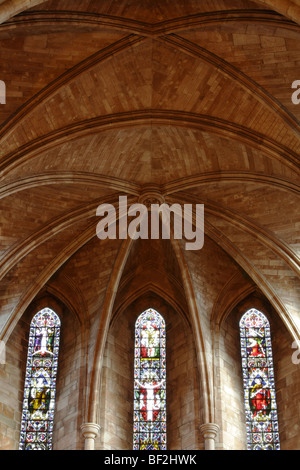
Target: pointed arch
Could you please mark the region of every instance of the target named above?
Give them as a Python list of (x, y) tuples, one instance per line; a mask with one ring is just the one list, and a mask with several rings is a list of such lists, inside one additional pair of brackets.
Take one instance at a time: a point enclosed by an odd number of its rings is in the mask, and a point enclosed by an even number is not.
[(52, 450), (52, 439), (54, 415), (56, 388), (56, 379), (57, 371), (61, 322), (57, 314), (51, 308), (44, 308), (37, 313), (31, 321), (28, 347), (24, 394), (21, 426), (20, 443), (19, 450)]
[(279, 450), (280, 448), (274, 375), (272, 347), (271, 342), (270, 324), (268, 318), (260, 311), (252, 308), (244, 313), (239, 322), (240, 331), (241, 351), (244, 393), (247, 435), (247, 446), (248, 450)]
[(135, 352), (134, 375), (134, 417), (133, 446), (133, 450), (166, 450), (166, 345), (165, 322), (163, 318), (156, 310), (149, 308), (138, 317), (135, 324)]

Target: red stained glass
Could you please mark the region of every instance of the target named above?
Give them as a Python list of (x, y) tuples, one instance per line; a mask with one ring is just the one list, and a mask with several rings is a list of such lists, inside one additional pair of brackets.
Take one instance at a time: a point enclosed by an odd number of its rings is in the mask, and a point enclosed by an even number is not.
[(134, 375), (135, 379), (134, 384), (134, 425), (133, 446), (134, 450), (166, 450), (166, 379), (165, 358), (166, 354), (165, 349), (165, 322), (161, 315), (153, 309), (148, 309), (139, 316), (136, 322), (135, 329), (135, 370)]
[(52, 435), (54, 414), (58, 357), (60, 333), (60, 319), (51, 309), (45, 308), (36, 314), (33, 318), (30, 326), (30, 330), (25, 381), (20, 440), (19, 450), (52, 450)]
[(249, 450), (280, 450), (279, 438), (274, 376), (270, 328), (269, 321), (263, 313), (255, 309), (251, 309), (244, 314), (240, 321), (240, 333), (243, 377), (247, 435), (247, 444)]

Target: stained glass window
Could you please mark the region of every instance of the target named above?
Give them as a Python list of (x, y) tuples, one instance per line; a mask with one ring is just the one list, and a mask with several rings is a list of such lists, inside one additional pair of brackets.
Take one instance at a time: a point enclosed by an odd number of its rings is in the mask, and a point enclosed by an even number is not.
[(49, 308), (45, 308), (36, 314), (31, 321), (28, 348), (22, 416), (20, 440), (19, 450), (51, 450), (55, 401), (56, 385), (60, 332), (60, 320), (56, 313)]
[(133, 450), (166, 450), (166, 345), (165, 322), (162, 316), (156, 311), (152, 309), (148, 309), (138, 317), (135, 327), (135, 364), (134, 387), (134, 422), (133, 445)]
[(269, 321), (263, 313), (255, 309), (251, 309), (242, 316), (240, 323), (240, 329), (241, 349), (243, 376), (245, 408), (246, 414), (247, 440), (248, 450), (279, 450), (280, 446), (279, 441), (277, 410), (275, 391), (273, 363), (271, 340), (270, 327)]

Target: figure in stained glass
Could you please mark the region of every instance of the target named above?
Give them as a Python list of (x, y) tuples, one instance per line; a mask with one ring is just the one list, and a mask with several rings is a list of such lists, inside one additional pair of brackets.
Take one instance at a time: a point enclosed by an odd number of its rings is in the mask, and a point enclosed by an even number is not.
[(46, 371), (42, 369), (39, 370), (33, 375), (29, 391), (28, 404), (28, 409), (31, 415), (31, 419), (35, 419), (40, 418), (41, 414), (46, 417), (49, 409), (51, 393), (50, 394), (51, 386), (51, 381)]
[(263, 313), (251, 308), (242, 317), (240, 321), (240, 334), (244, 390), (247, 432), (247, 441), (249, 450), (276, 450), (280, 448), (279, 439), (274, 377), (270, 329), (269, 322)]
[(270, 391), (265, 380), (260, 374), (256, 374), (254, 378), (251, 383), (249, 393), (250, 404), (250, 408), (252, 412), (253, 418), (257, 418), (259, 416), (262, 418), (270, 413), (271, 409), (271, 400)]
[(135, 375), (134, 394), (135, 398), (134, 403), (134, 450), (161, 450), (166, 449), (166, 381), (165, 358), (165, 322), (159, 313), (152, 309), (148, 309), (138, 317), (136, 324), (135, 333), (136, 340), (135, 345)]
[(152, 323), (151, 321), (147, 321), (147, 323), (143, 325), (141, 332), (141, 357), (146, 358), (159, 357), (159, 329), (157, 325)]
[(55, 401), (56, 379), (60, 331), (60, 321), (58, 316), (50, 309), (46, 308), (39, 312), (33, 317), (30, 330), (26, 372), (20, 441), (20, 450), (52, 450), (52, 436)]
[(264, 346), (265, 342), (264, 337), (255, 336), (257, 337), (251, 337), (251, 332), (249, 332), (249, 345), (247, 349), (248, 351), (248, 355), (252, 357), (265, 357), (265, 353)]

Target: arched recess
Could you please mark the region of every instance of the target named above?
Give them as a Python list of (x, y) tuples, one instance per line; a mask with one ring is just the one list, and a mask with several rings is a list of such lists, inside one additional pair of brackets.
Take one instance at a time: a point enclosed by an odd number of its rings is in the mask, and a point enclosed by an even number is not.
[[(124, 278), (124, 272), (125, 266), (128, 270), (128, 260), (132, 253), (133, 248), (141, 240), (133, 241), (130, 237), (122, 243), (114, 266), (109, 285), (106, 291), (106, 296), (103, 304), (99, 327), (97, 340), (94, 351), (94, 361), (89, 382), (88, 401), (88, 406), (85, 416), (86, 422), (95, 422), (101, 425), (98, 421), (98, 402), (99, 392), (101, 385), (101, 372), (103, 360), (104, 349), (106, 344), (108, 331), (115, 311), (117, 307), (118, 302), (115, 297), (120, 294), (121, 279)], [(172, 286), (168, 295), (168, 289), (170, 289), (170, 284), (167, 290), (162, 289), (158, 282), (154, 281), (153, 275), (154, 271), (151, 271), (152, 280), (151, 284), (159, 295), (163, 295), (172, 306), (177, 309), (180, 303), (178, 298), (176, 302), (174, 292), (178, 292), (178, 284)], [(139, 278), (139, 287), (138, 291), (131, 291), (133, 296), (141, 295), (142, 291), (139, 289), (146, 289), (150, 286)], [(126, 299), (122, 297), (122, 308), (125, 308), (124, 303), (132, 302), (131, 297), (125, 293)], [(166, 241), (170, 248), (168, 248), (172, 251), (169, 241)], [(184, 299), (186, 312), (188, 309)], [(181, 313), (185, 310), (181, 308)]]
[(297, 423), (299, 419), (299, 410), (295, 404), (299, 399), (299, 367), (298, 362), (293, 361), (293, 339), (287, 327), (270, 302), (258, 288), (251, 290), (244, 290), (244, 298), (237, 293), (236, 299), (232, 299), (231, 308), (227, 305), (226, 314), (217, 317), (221, 321), (214, 323), (215, 331), (215, 364), (218, 381), (216, 385), (218, 390), (216, 414), (221, 428), (221, 436), (224, 450), (247, 450), (247, 437), (244, 396), (239, 322), (244, 313), (252, 308), (262, 312), (267, 318), (270, 324), (273, 355), (274, 373), (278, 415), (280, 446), (281, 450), (296, 449), (300, 447), (297, 441)]
[(122, 307), (115, 312), (108, 332), (103, 359), (103, 364), (101, 372), (101, 387), (99, 399), (101, 434), (99, 446), (102, 449), (112, 449), (131, 450), (133, 446), (133, 422), (135, 321), (141, 313), (149, 308), (153, 308), (162, 315), (166, 323), (166, 335), (167, 417), (167, 449), (201, 449), (201, 439), (198, 427), (203, 419), (201, 415), (201, 389), (193, 333), (188, 321), (175, 303), (169, 303), (165, 296), (155, 288), (146, 288), (134, 293)]
[[(82, 300), (75, 304), (74, 300), (71, 301), (66, 290), (63, 295), (63, 285), (59, 286), (55, 284), (55, 279), (52, 284), (46, 285), (26, 310), (26, 314), (48, 305), (56, 306), (56, 311), (59, 313), (61, 321), (61, 332), (56, 391), (56, 407), (54, 423), (53, 440), (53, 450), (77, 450), (81, 449), (81, 437), (79, 429), (82, 422), (82, 403), (84, 402), (85, 376), (83, 372), (86, 358), (85, 330), (80, 307)], [(76, 389), (73, 387), (76, 382)], [(67, 284), (67, 281), (61, 284)]]
[[(29, 330), (31, 321), (34, 315), (45, 308), (53, 310), (59, 317), (61, 322), (60, 343), (57, 374), (55, 409), (53, 435), (53, 450), (71, 449), (81, 449), (81, 437), (78, 432), (79, 427), (82, 421), (82, 417), (78, 411), (82, 409), (84, 377), (82, 375), (82, 362), (84, 355), (82, 344), (81, 330), (77, 315), (56, 294), (53, 288), (41, 291), (27, 308), (15, 326), (6, 344), (6, 364), (0, 379), (0, 385), (3, 392), (1, 396), (1, 410), (7, 410), (0, 414), (0, 421), (4, 427), (4, 433), (10, 437), (4, 440), (7, 449), (18, 449), (21, 429), (21, 415), (23, 399)], [(10, 383), (10, 376), (14, 376), (14, 388)], [(9, 409), (9, 420), (5, 415)], [(74, 390), (74, 383), (77, 383), (76, 390)]]
[[(136, 299), (146, 297), (150, 291), (155, 298), (163, 299), (169, 309), (172, 309), (186, 326), (182, 331), (187, 330), (193, 331), (192, 338), (195, 355), (191, 365), (192, 369), (196, 368), (199, 379), (198, 385), (193, 393), (198, 394), (200, 410), (195, 412), (194, 421), (195, 426), (204, 422), (208, 422), (213, 413), (211, 396), (207, 376), (209, 372), (205, 365), (205, 356), (203, 344), (199, 346), (199, 336), (201, 336), (196, 304), (193, 304), (193, 311), (191, 315), (189, 302), (194, 298), (192, 284), (188, 280), (188, 272), (183, 261), (178, 262), (178, 254), (173, 245), (173, 241), (164, 240), (165, 245), (161, 253), (172, 252), (171, 261), (172, 276), (168, 270), (162, 272), (144, 260), (144, 265), (139, 255), (134, 249), (138, 246), (141, 240), (134, 241), (129, 239), (123, 242), (117, 257), (106, 292), (106, 296), (102, 307), (97, 340), (93, 352), (94, 360), (89, 379), (87, 394), (88, 398), (88, 404), (85, 416), (85, 422), (91, 422), (99, 424), (102, 430), (96, 446), (118, 448), (132, 448), (129, 440), (114, 442), (112, 435), (107, 441), (107, 434), (105, 430), (106, 422), (103, 413), (107, 407), (103, 405), (107, 390), (104, 363), (107, 359), (105, 355), (110, 343), (110, 338), (115, 327), (117, 335), (122, 330), (115, 326), (118, 312), (128, 312)], [(154, 309), (161, 310), (154, 301), (140, 307), (141, 311), (136, 310), (136, 317), (151, 304)], [(110, 362), (108, 369), (118, 368), (118, 361)], [(123, 314), (118, 316), (125, 323), (128, 330), (128, 322)], [(127, 428), (126, 435), (132, 439), (132, 429)], [(166, 262), (159, 260), (160, 267), (169, 267)], [(123, 403), (130, 403), (129, 397), (121, 399)], [(190, 323), (195, 322), (197, 334), (194, 333), (194, 325), (190, 328)], [(130, 337), (128, 332), (127, 336), (122, 334), (120, 341)], [(196, 440), (200, 438), (196, 436), (192, 445), (199, 446)], [(137, 266), (132, 265), (132, 260), (138, 261)], [(149, 239), (147, 247), (143, 246), (146, 252), (149, 247)], [(150, 242), (161, 244), (162, 240)], [(132, 331), (134, 331), (134, 323), (132, 319)], [(185, 446), (189, 443), (187, 443), (175, 444)], [(176, 272), (176, 277), (173, 276), (173, 268)], [(158, 255), (151, 259), (159, 259)], [(161, 282), (164, 278), (167, 283)], [(127, 383), (126, 389), (130, 390)], [(120, 360), (124, 361), (124, 355)], [(112, 405), (107, 405), (109, 409)]]
[(20, 450), (52, 450), (53, 432), (53, 425), (55, 417), (56, 399), (56, 381), (58, 361), (60, 345), (60, 338), (61, 320), (59, 315), (52, 309), (46, 307), (36, 312), (31, 320), (27, 352), (27, 360), (23, 399), (21, 428), (20, 435)]

